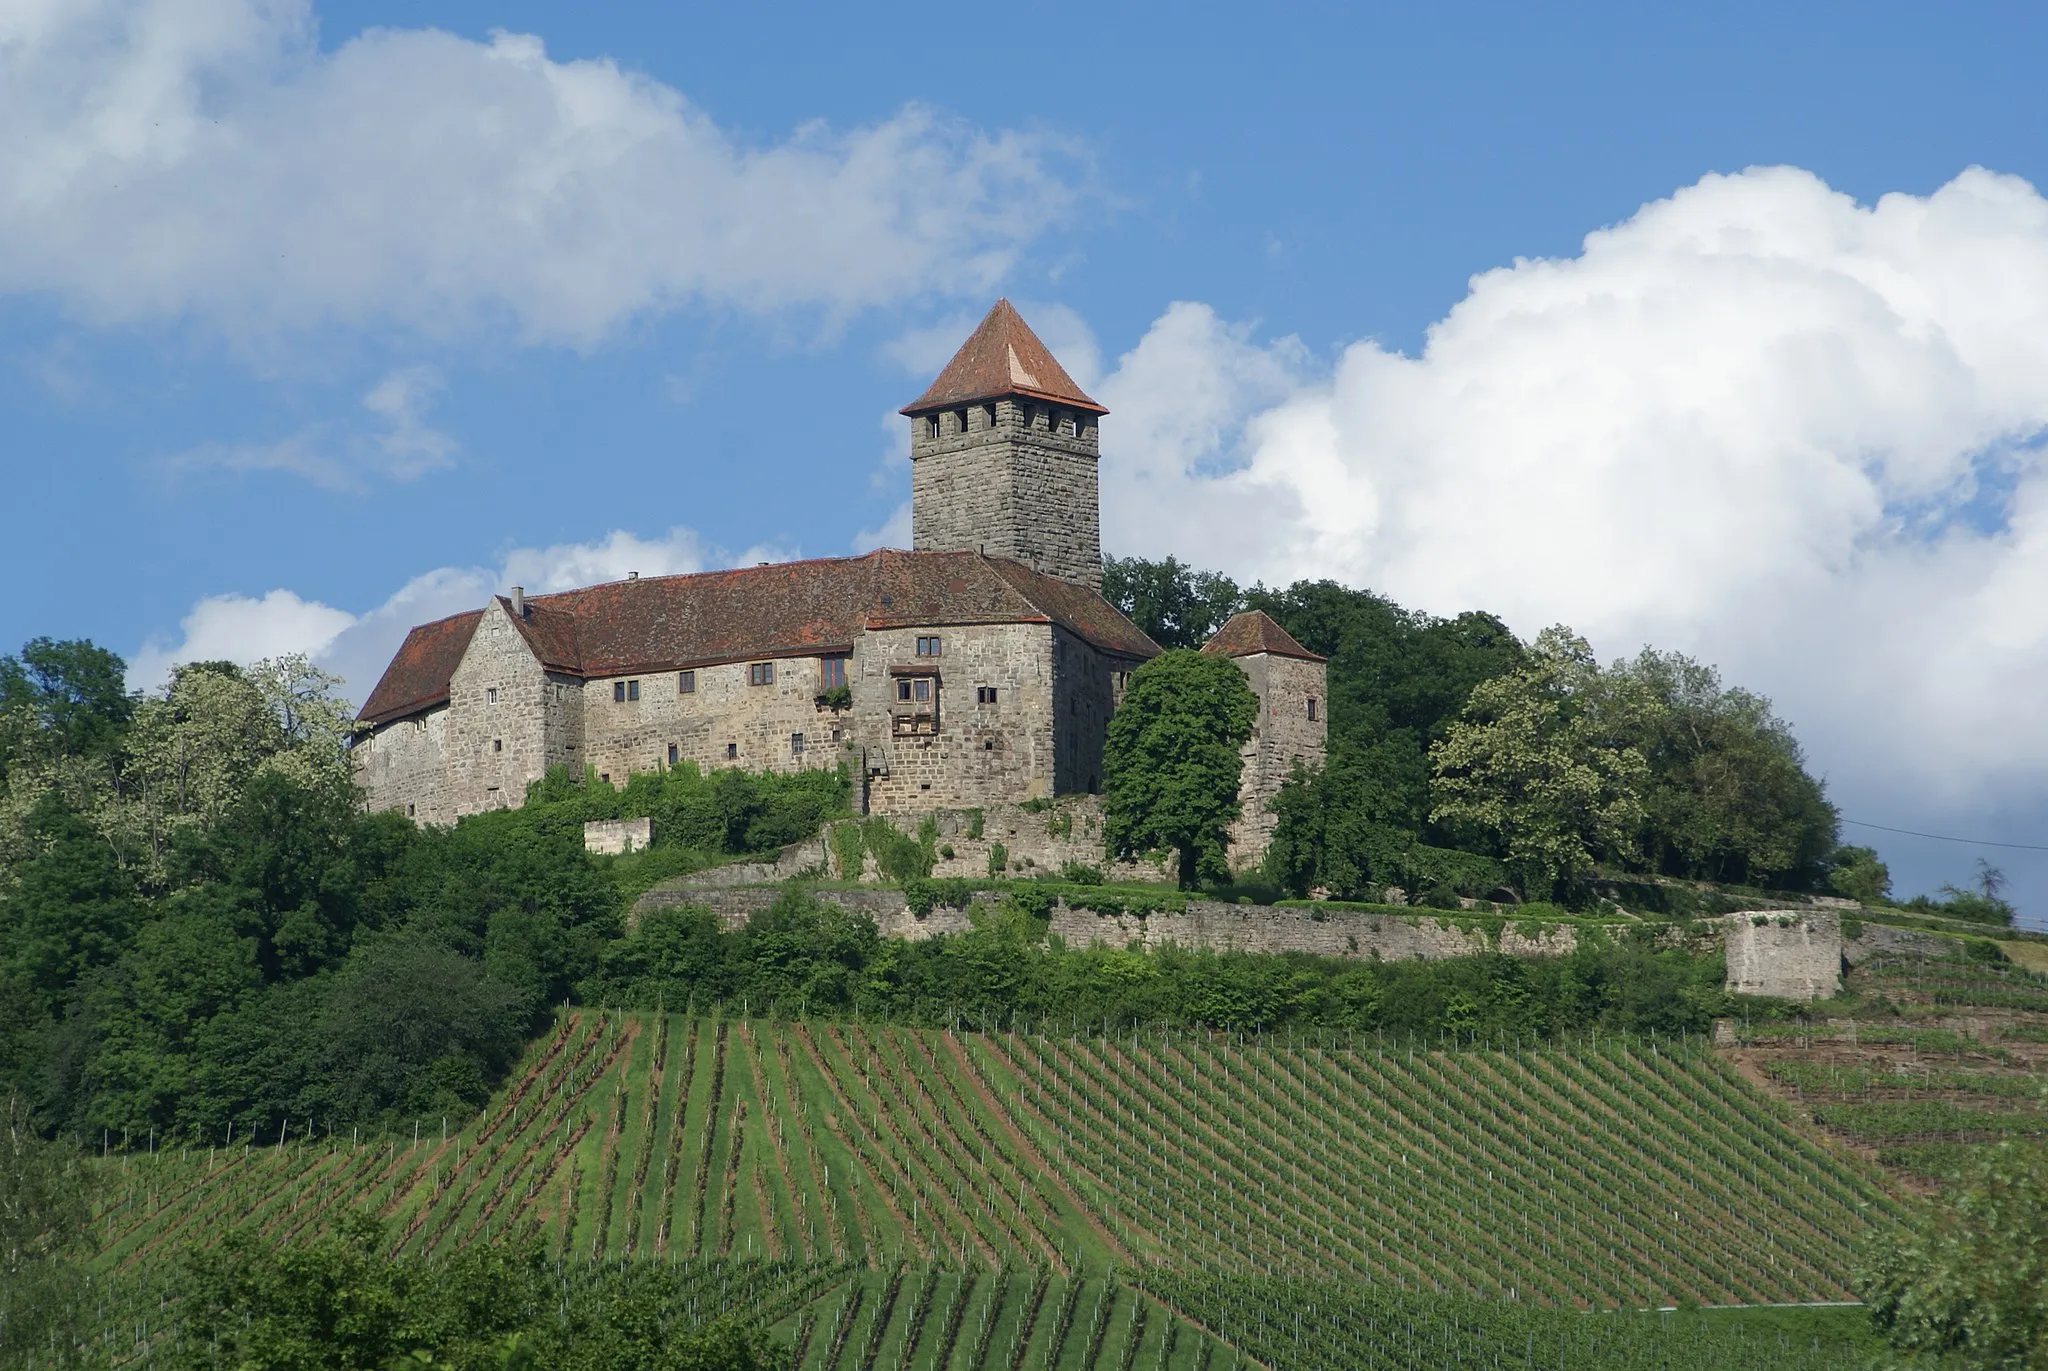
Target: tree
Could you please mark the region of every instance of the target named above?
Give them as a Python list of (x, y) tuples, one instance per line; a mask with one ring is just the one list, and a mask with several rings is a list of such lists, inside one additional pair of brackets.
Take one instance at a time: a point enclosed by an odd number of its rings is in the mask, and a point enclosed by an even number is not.
[(1874, 1324), (1896, 1349), (1955, 1368), (2015, 1368), (2048, 1366), (2048, 1151), (2038, 1145), (2009, 1142), (1984, 1150), (1938, 1200), (1927, 1202), (1911, 1225), (1886, 1237), (1857, 1282)]
[[(57, 748), (73, 756), (107, 758), (116, 752), (135, 705), (126, 688), (126, 665), (120, 657), (85, 640), (58, 641), (45, 637), (29, 641), (18, 656), (0, 657), (0, 712), (24, 711)], [(0, 777), (5, 777), (5, 758), (0, 756)]]
[(1101, 594), (1163, 648), (1197, 648), (1204, 644), (1240, 606), (1243, 598), (1235, 581), (1218, 573), (1196, 570), (1170, 557), (1156, 562), (1138, 558), (1105, 557)]
[(1874, 848), (1844, 844), (1833, 853), (1827, 878), (1829, 887), (1838, 895), (1865, 903), (1875, 903), (1890, 897), (1891, 879), (1888, 868), (1879, 858)]
[(1178, 852), (1180, 886), (1191, 889), (1201, 875), (1226, 876), (1227, 828), (1239, 814), (1240, 751), (1257, 716), (1257, 701), (1239, 669), (1230, 660), (1180, 648), (1161, 654), (1132, 673), (1123, 703), (1110, 720), (1104, 754), (1104, 839), (1120, 857), (1163, 847)]
[(1523, 669), (1475, 686), (1458, 724), (1431, 751), (1436, 802), (1432, 819), (1467, 822), (1493, 835), (1534, 896), (1592, 869), (1597, 855), (1625, 856), (1644, 819), (1642, 795), (1649, 771), (1641, 752), (1627, 740), (1641, 731), (1644, 710), (1655, 707), (1624, 682), (1618, 690), (1603, 680), (1586, 642), (1561, 626), (1540, 634)]
[(1668, 874), (1734, 883), (1804, 887), (1817, 883), (1837, 842), (1838, 817), (1821, 784), (1806, 772), (1802, 752), (1788, 725), (1771, 713), (1769, 700), (1739, 688), (1724, 688), (1715, 669), (1687, 657), (1645, 649), (1634, 661), (1614, 664), (1603, 676), (1607, 692), (1631, 692), (1646, 706), (1635, 710), (1629, 739), (1648, 765), (1641, 844), (1650, 867)]
[(85, 1288), (82, 1261), (91, 1251), (93, 1176), (71, 1146), (39, 1138), (25, 1100), (10, 1092), (0, 1122), (0, 1365), (13, 1365), (31, 1348), (43, 1350), (78, 1313)]

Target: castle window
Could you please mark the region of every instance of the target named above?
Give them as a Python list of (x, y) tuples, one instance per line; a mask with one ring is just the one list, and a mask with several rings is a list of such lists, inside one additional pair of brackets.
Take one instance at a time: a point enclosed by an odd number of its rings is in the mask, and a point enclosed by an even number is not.
[(667, 755), (668, 763), (671, 767), (677, 765), (679, 758), (679, 750), (678, 745), (674, 743), (668, 744)]
[(498, 701), (498, 688), (494, 687), (487, 687), (486, 692), (486, 704), (495, 705)]
[(416, 817), (416, 805), (413, 803), (408, 803), (406, 807), (407, 818), (411, 818)]
[(976, 691), (976, 699), (978, 704), (987, 705), (993, 705), (997, 703), (998, 697), (998, 688), (991, 686), (977, 686)]
[(969, 411), (964, 408), (956, 412), (957, 433), (965, 434), (969, 428)]
[(774, 664), (770, 662), (749, 664), (749, 684), (753, 686), (771, 685), (774, 680)]
[(790, 734), (790, 747), (793, 755), (801, 755), (805, 749), (805, 743), (804, 734), (800, 732)]
[(427, 720), (423, 717), (413, 719), (413, 730), (417, 733), (422, 733), (426, 732), (428, 727)]
[(842, 729), (838, 726), (834, 726), (831, 730), (831, 740), (835, 745), (842, 741)]
[(601, 783), (610, 784), (611, 778), (609, 773), (600, 773), (600, 779)]
[(988, 751), (992, 752), (995, 748), (995, 744), (993, 739), (984, 739), (983, 746), (984, 751)]
[(941, 656), (941, 639), (937, 636), (921, 636), (916, 639), (915, 654), (919, 657), (937, 658)]
[(728, 742), (726, 745), (726, 760), (736, 760), (738, 756), (737, 742)]
[(932, 414), (924, 421), (927, 438), (936, 438), (940, 436), (941, 430), (941, 424), (940, 415)]
[(995, 404), (989, 404), (982, 407), (984, 416), (984, 427), (991, 430), (996, 426), (997, 418), (997, 410)]
[(626, 698), (626, 689), (624, 681), (614, 682), (614, 701), (618, 703), (623, 703)]
[(492, 743), (492, 751), (495, 753), (501, 753), (503, 749), (502, 739), (493, 738)]
[(558, 682), (554, 684), (554, 697), (558, 702), (564, 700), (566, 696), (566, 686), (562, 683)]
[(846, 687), (847, 683), (846, 669), (848, 658), (844, 653), (820, 657), (820, 688), (826, 690)]
[(695, 670), (678, 672), (678, 694), (695, 694), (696, 688)]
[(1307, 706), (1307, 718), (1311, 721), (1316, 721), (1318, 718), (1318, 700), (1314, 697), (1308, 697), (1306, 702)]
[(636, 680), (631, 680), (626, 683), (627, 688), (626, 697), (628, 701), (637, 702), (640, 697), (640, 682)]

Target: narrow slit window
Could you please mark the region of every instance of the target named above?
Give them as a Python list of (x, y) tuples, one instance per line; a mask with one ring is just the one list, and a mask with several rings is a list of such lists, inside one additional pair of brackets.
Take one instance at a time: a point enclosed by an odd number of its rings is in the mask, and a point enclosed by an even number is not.
[(1319, 703), (1317, 697), (1307, 697), (1307, 718), (1311, 721), (1317, 721), (1319, 717)]
[(727, 760), (736, 760), (738, 756), (737, 742), (727, 742), (725, 755)]
[(494, 738), (492, 741), (492, 751), (495, 753), (501, 753), (503, 749), (502, 739)]
[(678, 745), (674, 743), (669, 743), (667, 750), (667, 756), (668, 764), (673, 767), (678, 764), (679, 758), (679, 749)]
[(492, 705), (498, 703), (498, 688), (494, 687), (487, 687), (486, 692), (486, 703)]

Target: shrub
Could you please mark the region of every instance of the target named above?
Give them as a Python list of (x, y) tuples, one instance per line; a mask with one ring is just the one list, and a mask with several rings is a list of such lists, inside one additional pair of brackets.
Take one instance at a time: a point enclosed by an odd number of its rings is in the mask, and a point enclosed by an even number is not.
[(1101, 886), (1104, 882), (1104, 874), (1100, 868), (1079, 862), (1066, 862), (1062, 868), (1060, 879), (1073, 884), (1087, 886)]
[(830, 844), (839, 877), (845, 880), (857, 880), (862, 873), (866, 847), (861, 825), (856, 822), (843, 822), (833, 826), (830, 832)]
[(860, 825), (868, 851), (874, 854), (879, 869), (886, 878), (901, 883), (929, 879), (936, 853), (903, 834), (884, 818), (872, 816)]
[(852, 704), (852, 695), (850, 687), (842, 685), (829, 688), (815, 696), (815, 704), (820, 708), (835, 710), (842, 710), (850, 708)]
[(1423, 907), (1445, 910), (1462, 910), (1462, 902), (1456, 892), (1446, 885), (1436, 885), (1424, 892), (1415, 903)]
[(984, 811), (977, 807), (967, 811), (968, 818), (967, 837), (971, 840), (979, 840), (983, 836), (984, 826)]
[(1001, 841), (991, 843), (988, 854), (988, 873), (993, 877), (1002, 875), (1008, 867), (1008, 856), (1006, 847)]

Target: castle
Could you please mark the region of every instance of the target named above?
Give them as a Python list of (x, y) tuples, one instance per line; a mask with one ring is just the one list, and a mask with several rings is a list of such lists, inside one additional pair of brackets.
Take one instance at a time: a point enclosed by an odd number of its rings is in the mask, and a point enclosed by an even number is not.
[[(354, 759), (370, 805), (443, 825), (464, 814), (521, 804), (528, 784), (559, 764), (622, 786), (631, 772), (681, 764), (783, 771), (850, 764), (864, 809), (885, 813), (964, 808), (1098, 791), (1106, 729), (1131, 672), (1161, 649), (1101, 595), (1098, 469), (1102, 406), (1084, 394), (1006, 300), (998, 302), (926, 391), (909, 405), (914, 548), (689, 575), (627, 579), (555, 594), (527, 596), (519, 586), (482, 607), (412, 629), (361, 710)], [(1238, 662), (1261, 703), (1254, 735), (1244, 748), (1243, 815), (1233, 834), (1232, 861), (1243, 866), (1262, 853), (1274, 822), (1265, 805), (1298, 760), (1320, 763), (1325, 736), (1324, 665), (1262, 612), (1233, 618), (1204, 649)]]

